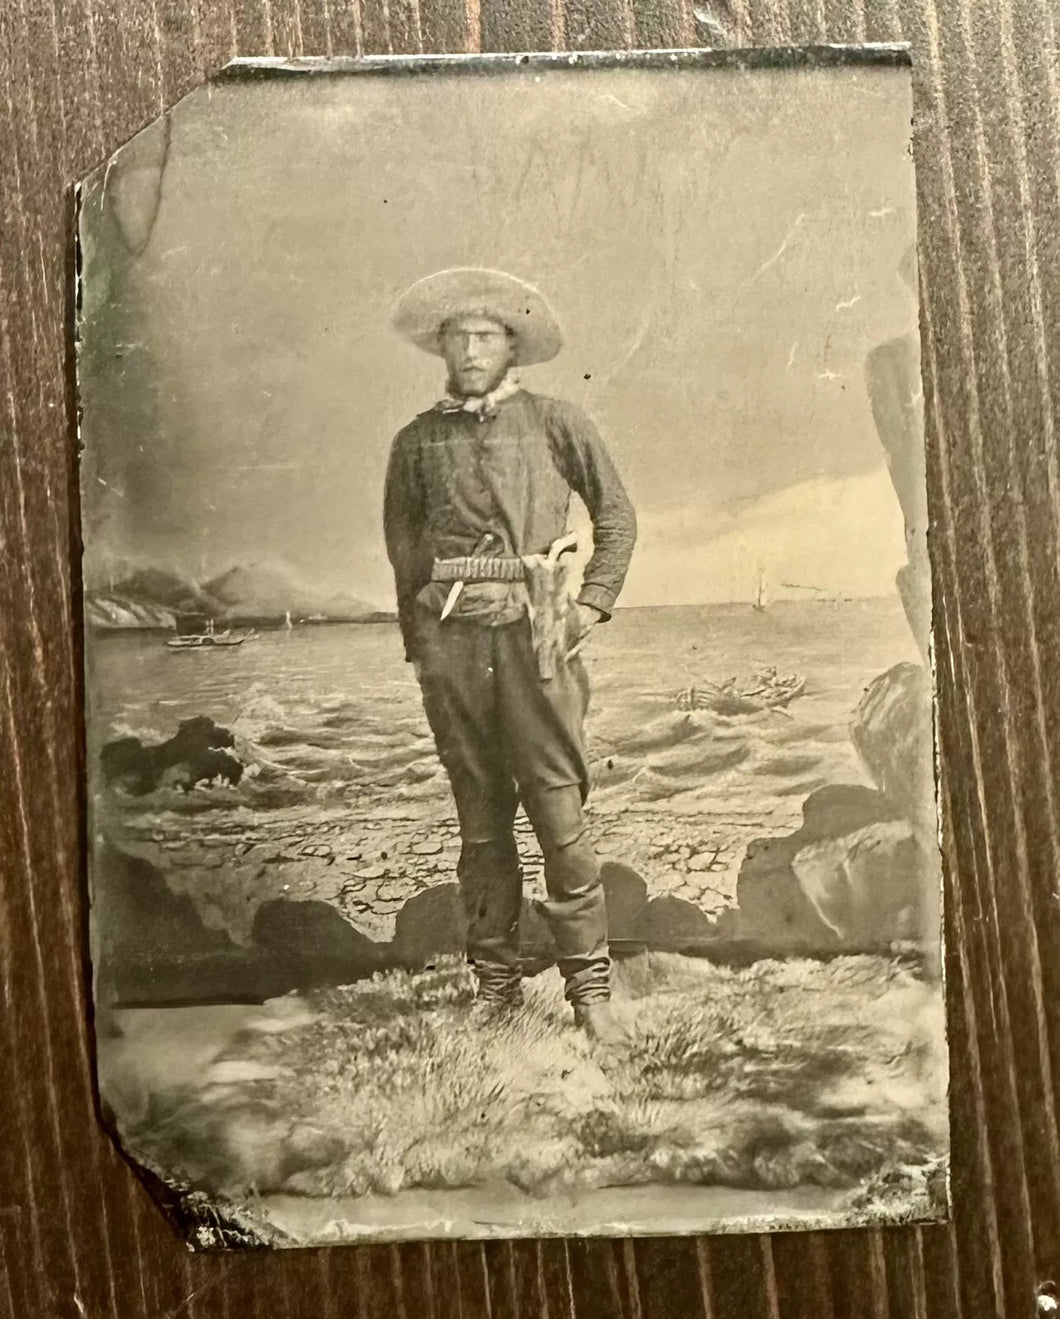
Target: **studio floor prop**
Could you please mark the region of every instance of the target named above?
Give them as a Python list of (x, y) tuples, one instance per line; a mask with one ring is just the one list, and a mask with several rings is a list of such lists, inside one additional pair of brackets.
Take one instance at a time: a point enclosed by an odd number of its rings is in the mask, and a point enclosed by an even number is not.
[[(850, 1222), (933, 1216), (944, 1211), (945, 1086), (937, 992), (898, 962), (872, 957), (760, 962), (738, 971), (675, 954), (649, 954), (626, 961), (617, 972), (616, 1009), (628, 1027), (628, 1043), (606, 1046), (590, 1042), (574, 1027), (554, 970), (528, 980), (525, 1006), (505, 1018), (484, 1018), (473, 1004), (471, 975), (457, 958), (417, 975), (394, 971), (356, 985), (275, 999), (259, 1007), (135, 1010), (117, 1014), (118, 1036), (101, 1044), (101, 1090), (129, 1152), (188, 1186), (258, 1210), (267, 1224), (269, 1197), (347, 1200), (446, 1191), (461, 1192), (464, 1205), (481, 1188), (486, 1222), (491, 1189), (501, 1184), (525, 1200), (527, 1220), (548, 1228), (549, 1206), (611, 1187), (730, 1187), (734, 1209), (715, 1196), (719, 1221), (740, 1213), (740, 1191), (776, 1192), (778, 1207), (793, 1188), (825, 1188)], [(768, 1216), (772, 1198), (762, 1195), (757, 1209)]]

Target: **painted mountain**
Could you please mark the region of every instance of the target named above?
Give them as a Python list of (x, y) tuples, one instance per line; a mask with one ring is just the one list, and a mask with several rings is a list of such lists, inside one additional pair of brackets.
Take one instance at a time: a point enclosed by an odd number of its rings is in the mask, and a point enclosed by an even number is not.
[(387, 620), (394, 616), (352, 595), (316, 591), (289, 578), (283, 570), (266, 564), (238, 565), (202, 584), (172, 567), (122, 565), (112, 568), (105, 576), (85, 585), (85, 614), (88, 627), (99, 630), (152, 628), (196, 630), (211, 619), (216, 623), (265, 625), (282, 623), (289, 613), (292, 622), (362, 622)]
[(234, 567), (203, 584), (203, 591), (221, 607), (219, 617), (228, 622), (265, 622), (284, 619), (288, 611), (293, 621), (370, 621), (392, 616), (350, 594), (327, 594), (293, 582), (282, 570), (266, 565), (253, 564)]
[(111, 566), (94, 581), (85, 581), (85, 617), (88, 626), (96, 629), (173, 628), (179, 616), (208, 614), (215, 604), (191, 577), (170, 568), (119, 563)]

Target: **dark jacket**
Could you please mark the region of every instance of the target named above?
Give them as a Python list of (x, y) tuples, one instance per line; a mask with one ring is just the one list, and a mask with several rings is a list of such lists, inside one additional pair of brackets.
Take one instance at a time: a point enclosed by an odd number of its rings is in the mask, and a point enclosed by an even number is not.
[[(495, 552), (506, 555), (541, 554), (566, 531), (572, 490), (582, 498), (592, 519), (594, 551), (585, 571), (579, 599), (609, 616), (625, 579), (636, 536), (636, 517), (604, 442), (590, 419), (572, 404), (521, 390), (497, 403), (495, 414), (483, 419), (466, 412), (432, 409), (419, 415), (395, 437), (390, 456), (384, 498), (384, 528), (388, 556), (394, 569), (400, 621), (408, 657), (415, 652), (414, 620), (416, 598), (430, 580), (433, 560), (470, 554), (486, 531), (495, 532)], [(460, 605), (466, 617), (487, 616), (494, 623), (517, 617), (523, 606), (515, 591), (501, 582), (466, 588)]]

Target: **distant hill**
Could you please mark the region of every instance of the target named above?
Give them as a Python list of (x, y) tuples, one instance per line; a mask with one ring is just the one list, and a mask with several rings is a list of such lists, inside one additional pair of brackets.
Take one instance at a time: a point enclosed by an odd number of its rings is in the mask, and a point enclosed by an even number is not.
[(223, 608), (222, 617), (227, 621), (283, 619), (288, 611), (295, 621), (318, 617), (332, 621), (358, 621), (378, 611), (371, 605), (352, 595), (334, 594), (325, 595), (293, 582), (279, 569), (266, 565), (253, 564), (236, 566), (205, 583), (202, 589)]
[(118, 599), (108, 595), (91, 595), (86, 593), (84, 606), (86, 623), (89, 628), (96, 630), (120, 630), (141, 628), (170, 629), (175, 626), (175, 614), (158, 606), (151, 606), (132, 601)]
[(121, 572), (86, 585), (85, 610), (88, 626), (100, 629), (198, 627), (208, 621), (264, 625), (283, 622), (288, 612), (294, 622), (378, 621), (394, 617), (352, 595), (318, 592), (294, 582), (280, 569), (264, 564), (238, 565), (200, 585), (186, 575), (166, 567), (122, 565)]
[(173, 627), (175, 618), (181, 615), (208, 614), (215, 604), (193, 579), (170, 568), (154, 566), (136, 566), (125, 564), (116, 567), (105, 576), (86, 584), (85, 601), (86, 620), (91, 627), (102, 628)]

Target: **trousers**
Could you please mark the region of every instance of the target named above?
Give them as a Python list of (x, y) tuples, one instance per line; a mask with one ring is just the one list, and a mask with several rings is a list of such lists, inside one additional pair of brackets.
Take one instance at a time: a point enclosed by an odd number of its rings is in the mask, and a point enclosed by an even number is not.
[(467, 923), (467, 949), (483, 998), (510, 1001), (518, 998), (521, 974), (517, 936), (522, 902), (522, 878), (513, 826), (520, 800), (542, 850), (547, 899), (538, 905), (552, 933), (568, 1002), (581, 1004), (608, 999), (610, 978), (605, 899), (583, 809), (589, 787), (583, 728), (589, 695), (588, 678), (578, 657), (559, 665), (550, 680), (539, 679), (528, 619), (494, 626), (451, 618), (441, 622), (424, 612), (417, 620), (416, 658), (425, 712), (454, 795), (462, 842), (457, 874)]

